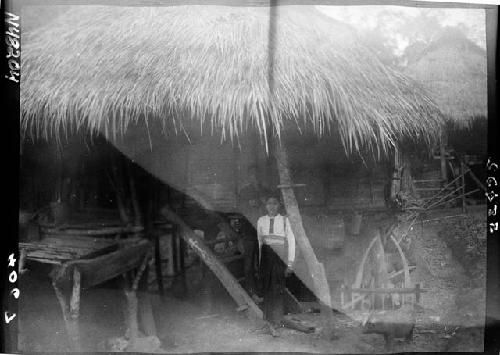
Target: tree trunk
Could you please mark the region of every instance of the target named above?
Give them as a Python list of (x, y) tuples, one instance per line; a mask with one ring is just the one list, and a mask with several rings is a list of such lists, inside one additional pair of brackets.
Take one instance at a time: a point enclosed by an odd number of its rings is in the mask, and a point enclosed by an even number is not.
[[(284, 187), (281, 190), (288, 217), (298, 245), (300, 251), (304, 257), (307, 266), (308, 272), (312, 280), (315, 295), (318, 297), (321, 305), (321, 312), (325, 318), (326, 331), (330, 333), (333, 313), (330, 292), (323, 265), (317, 259), (313, 249), (306, 235), (302, 222), (302, 220), (297, 201), (292, 187)], [(284, 146), (277, 142), (274, 145), (274, 153), (278, 167), (280, 180), (280, 184), (286, 186), (292, 186), (293, 184), (290, 173), (287, 154)], [(307, 285), (309, 280), (305, 279), (306, 275), (299, 275)]]

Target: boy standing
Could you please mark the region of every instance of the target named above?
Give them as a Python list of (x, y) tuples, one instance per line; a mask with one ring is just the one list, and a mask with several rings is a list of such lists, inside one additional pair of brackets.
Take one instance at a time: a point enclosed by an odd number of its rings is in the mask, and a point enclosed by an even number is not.
[(271, 333), (275, 336), (275, 327), (281, 327), (284, 314), (284, 305), (285, 277), (292, 271), (295, 260), (295, 238), (290, 225), (288, 218), (278, 213), (280, 205), (278, 197), (274, 196), (269, 196), (266, 200), (266, 208), (267, 214), (259, 218), (257, 224), (257, 232), (259, 247), (260, 278), (263, 294), (263, 304), (264, 318), (270, 323), (271, 329)]

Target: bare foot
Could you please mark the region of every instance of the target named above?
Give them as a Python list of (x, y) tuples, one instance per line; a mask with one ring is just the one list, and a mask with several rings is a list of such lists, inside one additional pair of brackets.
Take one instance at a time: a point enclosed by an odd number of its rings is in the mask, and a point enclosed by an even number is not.
[(274, 337), (279, 337), (280, 335), (278, 330), (277, 327), (271, 324), (270, 323), (269, 328), (270, 334)]

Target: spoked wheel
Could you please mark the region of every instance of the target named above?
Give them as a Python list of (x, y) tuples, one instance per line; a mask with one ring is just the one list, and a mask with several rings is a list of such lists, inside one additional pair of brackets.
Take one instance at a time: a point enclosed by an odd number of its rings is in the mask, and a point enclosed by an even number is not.
[(373, 238), (365, 251), (357, 272), (354, 284), (352, 286), (353, 289), (361, 289), (374, 290), (374, 292), (364, 293), (359, 293), (353, 292), (351, 305), (353, 309), (369, 310), (382, 309), (395, 309), (408, 302), (412, 302), (411, 297), (415, 297), (411, 294), (398, 294), (384, 293), (382, 289), (401, 288), (409, 288), (413, 287), (410, 277), (410, 267), (403, 251), (391, 231), (382, 239), (380, 232)]

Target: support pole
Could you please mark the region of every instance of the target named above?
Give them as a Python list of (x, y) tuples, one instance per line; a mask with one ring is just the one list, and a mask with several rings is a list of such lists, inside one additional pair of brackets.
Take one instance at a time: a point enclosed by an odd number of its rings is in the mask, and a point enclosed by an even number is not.
[(443, 131), (441, 135), (439, 146), (440, 146), (440, 156), (441, 170), (441, 174), (442, 186), (446, 185), (447, 177), (447, 165), (445, 148), (446, 142), (446, 138), (444, 130)]
[(72, 293), (70, 301), (70, 315), (73, 320), (78, 320), (79, 316), (80, 305), (81, 275), (77, 268), (75, 267), (73, 271), (73, 286)]
[[(127, 310), (126, 312), (127, 332), (129, 340), (129, 349), (133, 348), (138, 337), (139, 337), (138, 316), (139, 303), (137, 295), (137, 290), (141, 279), (149, 263), (151, 256), (151, 251), (148, 251), (144, 257), (143, 261), (131, 281), (130, 287), (128, 287), (125, 275), (123, 281), (123, 290), (126, 298)], [(151, 324), (148, 324), (148, 331), (156, 331), (155, 327), (153, 328)], [(151, 319), (141, 318), (144, 320), (149, 320)]]
[(127, 333), (129, 340), (129, 348), (133, 348), (137, 339), (138, 335), (138, 321), (137, 317), (138, 309), (138, 302), (136, 292), (134, 289), (130, 289), (125, 287), (123, 290), (126, 298), (126, 312)]
[(466, 213), (466, 209), (465, 184), (465, 173), (464, 164), (461, 160), (460, 162), (460, 166), (461, 184), (461, 189), (462, 199), (461, 197), (462, 205), (462, 213)]
[[(325, 318), (325, 331), (329, 333), (332, 329), (331, 328), (333, 317), (330, 292), (323, 265), (317, 259), (313, 249), (307, 237), (302, 223), (302, 219), (294, 192), (291, 187), (283, 187), (281, 190), (288, 217), (298, 245), (300, 251), (304, 257), (307, 267), (308, 272), (312, 280), (315, 293), (319, 300), (321, 305), (321, 312)], [(292, 186), (293, 184), (290, 173), (287, 154), (285, 148), (278, 141), (274, 145), (274, 153), (278, 167), (279, 176), (281, 185)]]
[(162, 263), (160, 249), (160, 236), (158, 232), (154, 232), (154, 242), (155, 258), (154, 256), (155, 264), (155, 270), (158, 287), (159, 293), (162, 297), (164, 294), (163, 276), (162, 273)]
[(81, 350), (80, 336), (79, 328), (78, 319), (73, 319), (70, 315), (68, 304), (62, 291), (58, 286), (55, 279), (52, 280), (52, 285), (62, 311), (63, 318), (69, 339), (70, 339), (70, 346), (74, 349), (72, 350), (77, 352)]

